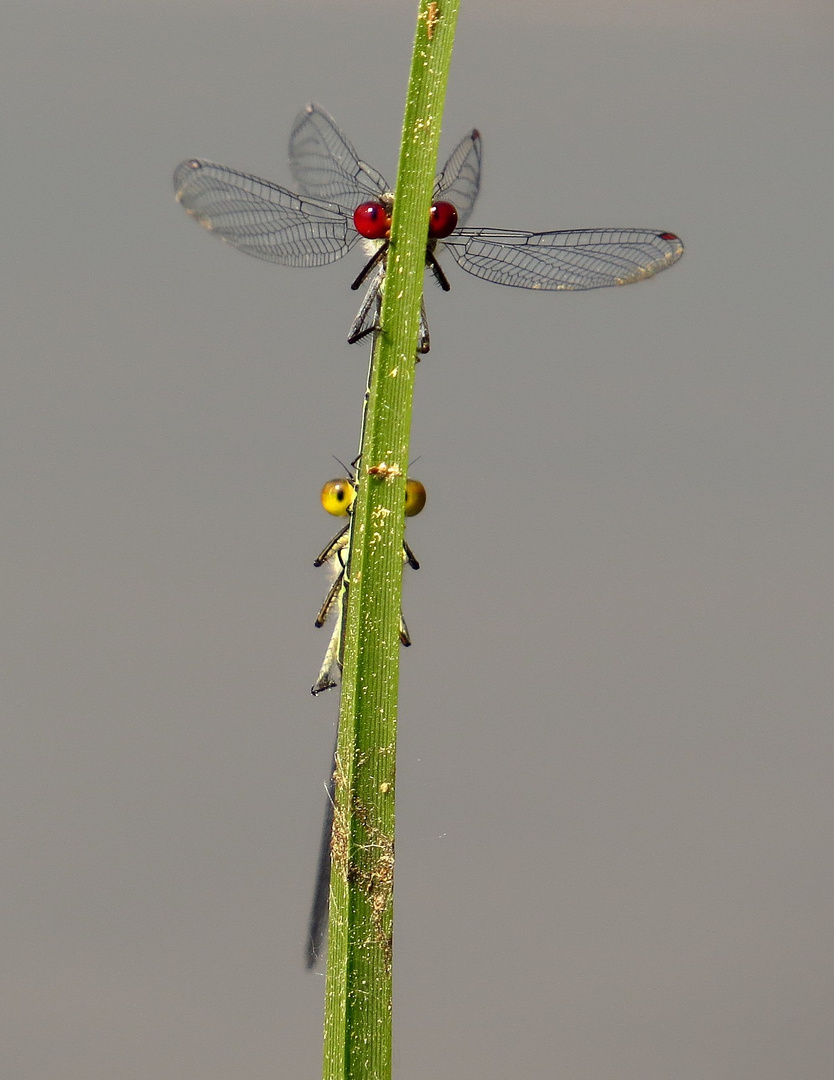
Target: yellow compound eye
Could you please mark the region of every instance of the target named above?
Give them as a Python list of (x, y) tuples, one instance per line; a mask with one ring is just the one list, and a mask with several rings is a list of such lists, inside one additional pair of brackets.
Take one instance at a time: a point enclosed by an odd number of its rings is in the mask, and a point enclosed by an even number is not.
[(405, 514), (407, 517), (414, 516), (420, 513), (425, 506), (427, 495), (425, 487), (420, 481), (409, 478), (406, 482), (405, 497)]
[(320, 497), (323, 508), (330, 514), (334, 516), (347, 516), (350, 507), (355, 497), (355, 489), (353, 483), (347, 478), (331, 479), (323, 486)]

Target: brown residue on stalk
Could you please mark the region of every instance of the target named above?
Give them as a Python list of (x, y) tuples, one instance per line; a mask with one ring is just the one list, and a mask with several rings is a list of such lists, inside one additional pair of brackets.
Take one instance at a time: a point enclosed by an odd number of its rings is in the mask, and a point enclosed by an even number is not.
[(370, 907), (375, 942), (381, 949), (385, 959), (386, 967), (390, 972), (392, 961), (392, 943), (390, 922), (391, 904), (393, 892), (394, 850), (391, 838), (385, 835), (378, 828), (366, 826), (367, 841), (362, 846), (363, 853), (369, 864), (362, 874), (357, 876), (356, 882), (366, 895)]
[[(346, 880), (363, 894), (370, 908), (372, 935), (367, 943), (381, 949), (387, 969), (390, 973), (392, 962), (391, 907), (393, 892), (394, 848), (392, 839), (373, 823), (368, 807), (359, 799), (353, 798), (352, 810), (354, 846), (349, 845), (348, 814), (344, 809), (339, 810), (338, 797), (334, 811), (332, 849), (333, 867)], [(337, 757), (337, 764), (334, 776), (337, 792), (344, 787), (345, 777)], [(379, 790), (387, 794), (393, 787), (391, 780), (379, 783)], [(367, 764), (367, 759), (362, 756), (357, 761), (357, 769)]]
[(367, 474), (381, 480), (403, 476), (402, 470), (395, 464), (390, 465), (384, 461), (376, 465), (367, 466)]
[(332, 870), (340, 875), (347, 882), (349, 871), (347, 814), (344, 799), (340, 794), (345, 787), (346, 779), (338, 753), (335, 758), (335, 764), (333, 776), (334, 782), (333, 821), (331, 839), (331, 860)]
[(440, 18), (439, 9), (439, 4), (435, 2), (429, 2), (424, 18), (426, 22), (427, 38), (430, 42), (433, 37), (435, 27)]

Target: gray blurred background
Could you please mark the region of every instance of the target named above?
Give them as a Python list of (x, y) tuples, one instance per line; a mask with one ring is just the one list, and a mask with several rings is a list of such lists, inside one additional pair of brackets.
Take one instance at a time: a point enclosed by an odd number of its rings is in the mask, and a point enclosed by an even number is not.
[[(474, 124), (484, 133), (484, 184), (471, 224), (537, 229), (622, 225), (673, 229), (687, 242), (683, 262), (646, 285), (580, 295), (528, 294), (468, 278), (447, 258), (452, 294), (426, 293), (434, 348), (419, 367), (412, 449), (430, 501), (407, 532), (424, 569), (407, 575), (405, 607), (415, 646), (403, 656), (398, 797), (395, 981), (396, 1078), (556, 1077), (576, 1080), (827, 1080), (834, 1051), (832, 873), (832, 450), (832, 115), (834, 11), (821, 2), (599, 3), (586, 15), (565, 1), (463, 2), (440, 155)], [(359, 255), (321, 270), (282, 270), (240, 255), (199, 231), (174, 203), (170, 175), (180, 159), (197, 154), (289, 184), (285, 147), (294, 115), (311, 98), (329, 108), (365, 158), (393, 179), (417, 4), (32, 1), (7, 8), (0, 48), (2, 219), (2, 931), (0, 1073), (5, 1080), (221, 1080), (320, 1076), (323, 975), (303, 970), (303, 948), (337, 697), (309, 695), (327, 640), (312, 624), (326, 584), (311, 562), (334, 528), (318, 503), (319, 486), (356, 452), (368, 349), (345, 345)]]

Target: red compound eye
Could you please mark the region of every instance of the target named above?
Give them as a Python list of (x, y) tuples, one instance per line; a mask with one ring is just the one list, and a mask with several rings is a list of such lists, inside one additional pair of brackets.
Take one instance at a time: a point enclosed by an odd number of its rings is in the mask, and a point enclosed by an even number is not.
[(368, 239), (386, 239), (390, 234), (391, 218), (384, 206), (380, 203), (368, 202), (358, 206), (354, 212), (353, 219), (355, 227), (360, 235)]
[(433, 204), (430, 211), (429, 236), (436, 239), (448, 237), (456, 228), (458, 220), (458, 214), (453, 204), (441, 201)]

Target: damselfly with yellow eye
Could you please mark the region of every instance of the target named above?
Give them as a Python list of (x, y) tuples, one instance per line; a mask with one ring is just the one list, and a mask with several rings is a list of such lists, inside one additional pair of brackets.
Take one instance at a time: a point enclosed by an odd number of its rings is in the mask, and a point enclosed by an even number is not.
[[(314, 561), (315, 566), (329, 565), (333, 573), (333, 580), (314, 624), (319, 628), (333, 615), (335, 619), (330, 640), (318, 679), (312, 688), (313, 696), (336, 686), (342, 670), (342, 660), (345, 607), (347, 592), (346, 570), (352, 520), (351, 511), (357, 491), (354, 477), (343, 477), (328, 481), (322, 488), (321, 501), (325, 510), (334, 516), (348, 516), (348, 522), (333, 538)], [(327, 788), (327, 803), (321, 839), (313, 903), (311, 909), (306, 955), (307, 968), (312, 968), (318, 961), (327, 923), (331, 858), (330, 854), (335, 793), (336, 747)], [(408, 477), (405, 492), (405, 515), (412, 518), (421, 512), (426, 502), (426, 489), (420, 481)], [(419, 569), (419, 563), (404, 538), (403, 543), (403, 562), (414, 569)], [(405, 646), (412, 644), (401, 612), (400, 619), (400, 641)]]
[[(176, 198), (191, 216), (208, 230), (247, 254), (285, 266), (319, 266), (340, 260), (362, 239), (370, 258), (350, 288), (357, 289), (369, 278), (368, 290), (348, 335), (352, 343), (379, 329), (379, 316), (393, 210), (393, 189), (376, 169), (361, 160), (343, 132), (320, 105), (308, 104), (293, 124), (289, 147), (290, 165), (299, 194), (257, 177), (201, 159), (184, 160), (173, 174)], [(451, 288), (436, 256), (447, 247), (461, 268), (472, 275), (506, 286), (546, 291), (573, 291), (628, 284), (647, 279), (675, 263), (683, 253), (683, 242), (673, 233), (657, 229), (593, 228), (542, 232), (466, 227), (480, 188), (481, 135), (474, 129), (461, 140), (436, 178), (429, 220), (425, 264), (442, 290)], [(429, 336), (425, 310), (421, 310), (417, 352), (429, 352)]]
[[(321, 500), (323, 508), (334, 516), (346, 516), (350, 519), (314, 560), (315, 567), (326, 565), (332, 570), (333, 580), (315, 621), (316, 627), (321, 627), (335, 614), (334, 626), (319, 676), (310, 690), (314, 696), (337, 685), (342, 666), (344, 615), (343, 609), (346, 596), (346, 568), (352, 522), (351, 511), (356, 492), (355, 481), (347, 476), (328, 481), (322, 489)], [(408, 477), (406, 482), (405, 501), (405, 513), (407, 517), (418, 515), (425, 505), (426, 497), (425, 487), (418, 481)], [(404, 538), (403, 543), (403, 561), (413, 569), (419, 569), (419, 563)], [(405, 647), (412, 643), (402, 613), (400, 619), (400, 640)]]

